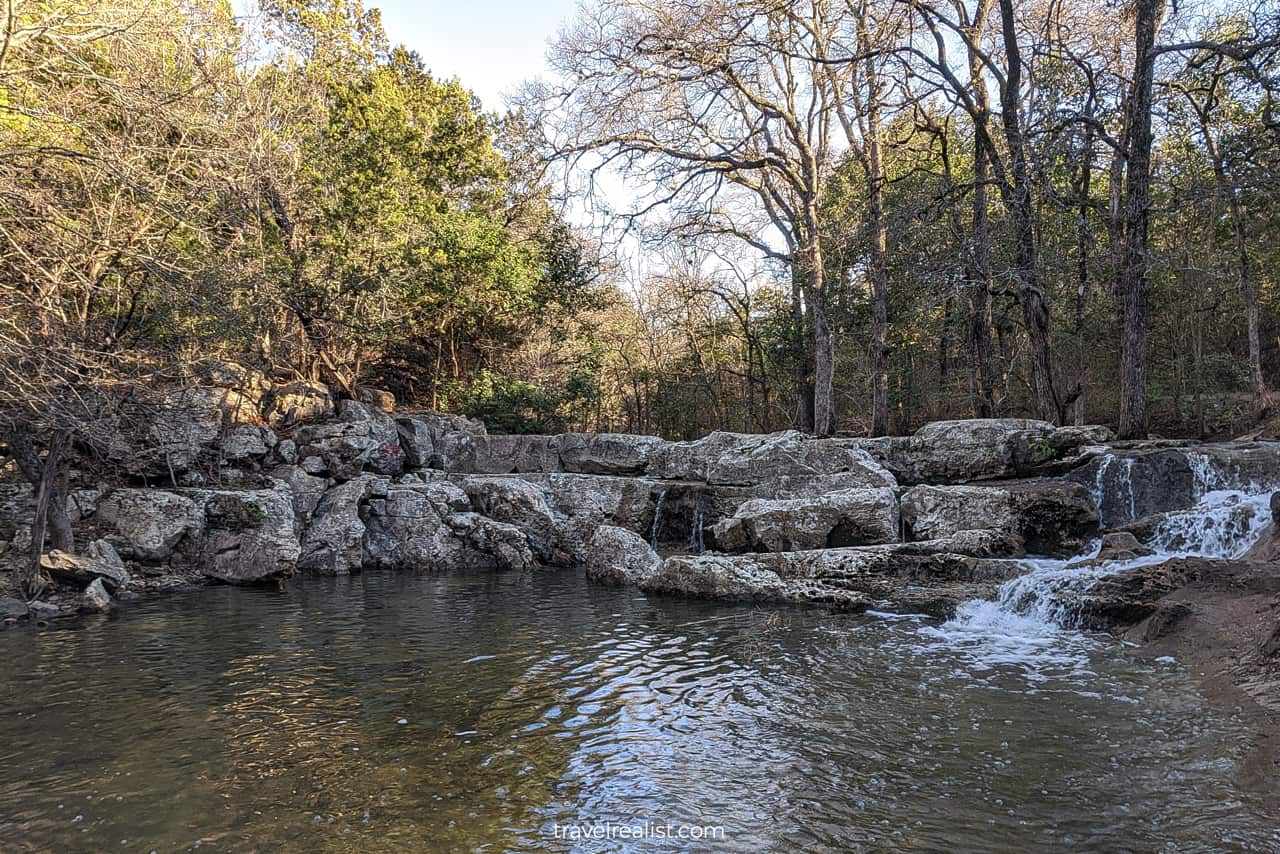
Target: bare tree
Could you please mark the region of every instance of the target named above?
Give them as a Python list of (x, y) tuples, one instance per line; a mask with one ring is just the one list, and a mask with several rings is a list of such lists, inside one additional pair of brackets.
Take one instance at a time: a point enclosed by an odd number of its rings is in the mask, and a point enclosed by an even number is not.
[(823, 435), (834, 431), (834, 344), (827, 316), (827, 289), (820, 239), (819, 197), (831, 168), (838, 96), (824, 58), (832, 50), (820, 41), (836, 38), (843, 6), (823, 0), (801, 4), (739, 0), (680, 0), (658, 3), (641, 0), (606, 0), (591, 8), (553, 45), (552, 62), (567, 83), (535, 91), (557, 156), (594, 176), (614, 167), (651, 188), (626, 216), (629, 222), (661, 207), (671, 210), (676, 227), (663, 229), (662, 239), (698, 234), (730, 235), (794, 271), (797, 318), (804, 318), (813, 362), (812, 430)]

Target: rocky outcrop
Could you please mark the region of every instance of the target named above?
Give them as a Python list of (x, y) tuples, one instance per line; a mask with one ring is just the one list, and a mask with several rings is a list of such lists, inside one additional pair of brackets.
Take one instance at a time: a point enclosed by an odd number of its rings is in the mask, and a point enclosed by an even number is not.
[(366, 527), (360, 513), (361, 503), (373, 493), (376, 486), (385, 496), (386, 490), (385, 481), (380, 482), (374, 475), (361, 475), (329, 489), (323, 496), (317, 506), (311, 523), (302, 537), (297, 565), (298, 569), (325, 575), (344, 575), (363, 567), (363, 546)]
[(848, 489), (828, 493), (820, 497), (784, 499), (753, 499), (743, 503), (731, 517), (720, 521), (711, 530), (712, 542), (717, 550), (731, 552), (790, 551), (888, 543), (898, 540), (898, 503), (893, 489), (883, 487), (868, 489)]
[(1078, 553), (1098, 534), (1098, 516), (1089, 492), (1078, 483), (1058, 480), (1030, 480), (980, 486), (945, 486), (919, 485), (907, 491), (901, 498), (902, 523), (908, 540), (943, 538), (961, 531), (986, 529), (1004, 531), (1020, 537), (1029, 553), (1067, 558)]
[(338, 421), (300, 426), (293, 435), (302, 459), (319, 458), (324, 466), (314, 473), (326, 472), (340, 480), (348, 480), (366, 471), (382, 475), (396, 475), (404, 468), (405, 456), (400, 444), (397, 423), (392, 417), (357, 401), (343, 401)]
[(1155, 612), (1161, 598), (1196, 579), (1205, 571), (1213, 571), (1214, 562), (1199, 558), (1175, 558), (1163, 562), (1140, 566), (1103, 576), (1092, 583), (1084, 593), (1071, 596), (1065, 603), (1072, 613), (1075, 621), (1082, 627), (1094, 629), (1105, 629), (1139, 622)]
[(623, 584), (639, 585), (647, 582), (661, 568), (662, 560), (645, 539), (631, 531), (613, 526), (604, 525), (597, 528), (588, 546), (586, 574), (592, 580)]
[(97, 505), (96, 518), (113, 529), (108, 538), (126, 558), (151, 563), (166, 562), (173, 554), (175, 549), (184, 538), (199, 531), (203, 524), (201, 507), (189, 497), (164, 490), (128, 488), (111, 491), (100, 499)]
[(654, 454), (667, 444), (657, 437), (619, 434), (594, 434), (568, 433), (555, 437), (551, 444), (558, 456), (561, 471), (570, 473), (631, 476), (645, 473)]
[(542, 562), (557, 565), (571, 565), (582, 552), (582, 544), (570, 527), (568, 518), (552, 509), (543, 490), (533, 483), (517, 478), (471, 476), (463, 479), (463, 487), (475, 511), (481, 515), (502, 523), (509, 524), (524, 532), (533, 551)]
[(401, 414), (395, 419), (407, 469), (429, 468), (452, 472), (472, 472), (476, 471), (477, 443), (483, 441), (487, 435), (483, 423), (460, 416), (431, 413)]
[(274, 488), (242, 491), (212, 490), (195, 493), (195, 497), (202, 505), (203, 525), (192, 545), (190, 559), (203, 575), (218, 581), (236, 584), (260, 583), (289, 577), (293, 574), (301, 552), (291, 491), (285, 483), (278, 483)]

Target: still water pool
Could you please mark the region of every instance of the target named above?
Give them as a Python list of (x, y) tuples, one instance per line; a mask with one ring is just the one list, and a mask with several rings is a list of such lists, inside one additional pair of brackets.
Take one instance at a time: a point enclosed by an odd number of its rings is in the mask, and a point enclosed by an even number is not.
[[(0, 633), (0, 851), (355, 851), (676, 850), (773, 851), (1280, 850), (1280, 832), (1234, 781), (1249, 735), (1239, 722), (1213, 715), (1176, 664), (1134, 662), (1110, 645), (1066, 631), (1051, 641), (945, 629), (924, 620), (729, 606), (646, 597), (633, 591), (598, 587), (569, 572), (537, 575), (377, 575), (297, 579), (284, 590), (218, 588), (130, 606), (114, 616), (70, 627)], [(647, 826), (701, 834), (702, 840), (618, 838)], [(572, 837), (612, 832), (613, 840)]]

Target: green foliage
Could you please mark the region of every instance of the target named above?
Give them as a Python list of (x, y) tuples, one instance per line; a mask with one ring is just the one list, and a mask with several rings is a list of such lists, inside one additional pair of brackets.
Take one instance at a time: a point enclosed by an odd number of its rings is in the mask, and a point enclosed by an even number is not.
[(563, 383), (548, 385), (511, 378), (484, 368), (467, 387), (455, 386), (446, 395), (447, 403), (469, 416), (483, 420), (492, 433), (539, 434), (563, 432), (572, 425), (572, 413), (593, 401), (600, 393), (598, 381), (590, 371), (571, 370)]

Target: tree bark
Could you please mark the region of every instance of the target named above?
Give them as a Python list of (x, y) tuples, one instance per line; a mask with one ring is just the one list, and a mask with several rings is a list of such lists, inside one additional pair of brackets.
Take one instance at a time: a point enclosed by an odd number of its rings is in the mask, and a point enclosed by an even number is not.
[(888, 291), (886, 258), (887, 236), (884, 215), (884, 194), (879, 133), (879, 113), (875, 91), (868, 99), (867, 175), (868, 211), (870, 231), (870, 274), (872, 294), (872, 334), (870, 343), (872, 375), (872, 436), (883, 436), (889, 433), (888, 373)]
[(1128, 439), (1145, 437), (1148, 427), (1147, 362), (1147, 342), (1149, 327), (1149, 273), (1148, 246), (1152, 136), (1151, 115), (1155, 55), (1154, 42), (1166, 0), (1135, 0), (1135, 54), (1133, 80), (1128, 103), (1127, 159), (1124, 190), (1122, 260), (1117, 289), (1121, 314), (1121, 343), (1119, 437)]
[(1009, 184), (1005, 189), (1007, 206), (1015, 233), (1015, 273), (1018, 283), (1018, 296), (1031, 349), (1033, 381), (1038, 414), (1043, 419), (1061, 423), (1062, 414), (1054, 382), (1054, 369), (1048, 304), (1040, 282), (1034, 230), (1034, 208), (1018, 100), (1022, 76), (1021, 54), (1017, 39), (1013, 0), (1000, 0), (1003, 39), (1007, 61), (1006, 78), (1001, 90), (1002, 121), (1009, 160)]
[(981, 141), (975, 139), (975, 168), (972, 219), (972, 244), (966, 276), (970, 298), (970, 335), (974, 361), (974, 371), (977, 390), (976, 413), (981, 418), (992, 418), (996, 412), (995, 390), (999, 381), (995, 370), (990, 287), (991, 277), (991, 238), (989, 216), (988, 187), (990, 168), (987, 153)]
[(43, 461), (39, 457), (29, 431), (20, 428), (9, 436), (10, 449), (16, 464), (33, 488), (35, 501), (31, 529), (31, 549), (27, 573), (23, 586), (26, 594), (34, 598), (43, 587), (42, 571), (40, 561), (47, 543), (53, 548), (69, 552), (74, 550), (74, 534), (66, 509), (67, 493), (65, 464), (65, 455), (70, 443), (70, 434), (64, 430), (54, 431)]
[(814, 362), (813, 383), (813, 433), (820, 436), (831, 435), (834, 431), (834, 347), (826, 312), (826, 296), (821, 247), (818, 239), (817, 220), (815, 215), (808, 246), (804, 250), (804, 266), (806, 270), (808, 283), (806, 299), (812, 317), (813, 358)]
[(1077, 231), (1077, 276), (1075, 318), (1075, 328), (1077, 368), (1077, 394), (1073, 409), (1073, 420), (1076, 425), (1083, 425), (1085, 421), (1086, 392), (1088, 379), (1085, 328), (1089, 287), (1089, 272), (1088, 267), (1090, 238), (1089, 218), (1094, 132), (1090, 125), (1086, 130), (1082, 154), (1083, 155), (1078, 186)]

